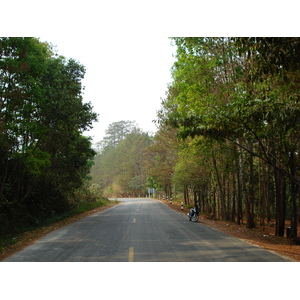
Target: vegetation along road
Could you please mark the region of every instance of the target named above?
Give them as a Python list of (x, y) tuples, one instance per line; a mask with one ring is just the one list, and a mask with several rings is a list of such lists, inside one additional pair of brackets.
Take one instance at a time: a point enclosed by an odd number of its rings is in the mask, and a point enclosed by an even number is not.
[(50, 233), (23, 250), (4, 260), (8, 262), (17, 261), (61, 262), (70, 261), (77, 262), (81, 261), (130, 262), (145, 262), (149, 261), (166, 262), (178, 262), (182, 261), (189, 262), (211, 262), (216, 261), (221, 262), (246, 261), (257, 262), (270, 261), (275, 262), (288, 261), (288, 259), (254, 246), (228, 235), (199, 223), (190, 222), (187, 217), (169, 208), (161, 202), (153, 199), (133, 198), (121, 198), (122, 203), (107, 210), (92, 215)]

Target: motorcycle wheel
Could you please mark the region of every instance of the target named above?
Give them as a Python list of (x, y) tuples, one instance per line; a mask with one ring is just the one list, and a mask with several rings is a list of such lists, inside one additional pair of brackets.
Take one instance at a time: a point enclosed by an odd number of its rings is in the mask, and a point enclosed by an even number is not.
[(196, 214), (194, 214), (191, 218), (191, 219), (193, 222), (197, 222), (199, 218), (200, 217)]

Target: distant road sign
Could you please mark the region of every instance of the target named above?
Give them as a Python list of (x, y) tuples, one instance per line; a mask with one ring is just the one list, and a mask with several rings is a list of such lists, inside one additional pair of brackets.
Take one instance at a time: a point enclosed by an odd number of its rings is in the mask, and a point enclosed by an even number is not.
[(155, 190), (154, 188), (150, 188), (149, 190), (148, 188), (148, 194), (154, 194)]

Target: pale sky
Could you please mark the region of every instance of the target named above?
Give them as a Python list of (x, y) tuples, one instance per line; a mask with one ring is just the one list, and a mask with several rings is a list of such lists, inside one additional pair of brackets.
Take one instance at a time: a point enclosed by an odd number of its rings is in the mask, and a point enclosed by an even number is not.
[[(177, 7), (176, 1), (156, 1), (148, 2), (134, 0), (122, 1), (118, 0), (106, 1), (97, 1), (93, 0), (77, 1), (52, 0), (46, 4), (41, 5), (42, 1), (33, 0), (23, 1), (17, 0), (10, 4), (5, 3), (2, 12), (15, 12), (11, 14), (2, 14), (7, 20), (6, 24), (14, 27), (14, 31), (11, 35), (11, 28), (1, 36), (32, 36), (56, 45), (58, 53), (68, 58), (74, 58), (86, 67), (86, 74), (83, 83), (85, 87), (84, 101), (92, 103), (94, 112), (99, 113), (99, 121), (93, 124), (94, 128), (85, 134), (92, 136), (95, 143), (103, 138), (106, 129), (110, 123), (122, 120), (136, 121), (140, 128), (146, 131), (155, 132), (156, 128), (152, 120), (156, 118), (156, 112), (160, 107), (161, 98), (164, 98), (167, 90), (167, 84), (171, 82), (170, 69), (174, 60), (175, 47), (171, 46), (168, 37), (172, 35), (172, 30), (164, 30), (172, 24), (167, 21), (168, 15), (175, 19), (177, 14), (170, 15), (170, 6)], [(18, 25), (11, 21), (10, 16), (19, 21)]]
[(46, 41), (54, 44), (59, 54), (69, 58), (73, 58), (77, 60), (86, 67), (86, 74), (82, 84), (85, 86), (84, 97), (84, 101), (91, 102), (94, 107), (94, 111), (99, 114), (99, 121), (94, 124), (94, 128), (85, 134), (93, 137), (94, 142), (100, 141), (103, 137), (107, 128), (110, 123), (122, 120), (127, 120), (136, 121), (140, 128), (146, 131), (155, 132), (156, 128), (152, 120), (156, 118), (156, 112), (160, 107), (161, 98), (164, 98), (167, 88), (167, 84), (171, 82), (170, 69), (175, 59), (171, 53), (175, 53), (175, 47), (171, 46), (168, 37), (152, 36), (101, 36), (91, 39), (88, 37), (78, 37), (80, 38), (54, 36), (45, 34), (39, 37), (41, 41)]
[[(253, 5), (247, 6), (247, 10), (240, 10), (240, 1), (238, 7), (235, 0), (222, 1), (176, 0), (154, 0), (150, 1), (132, 0), (112, 0), (108, 1), (96, 0), (75, 1), (65, 0), (53, 0), (49, 2), (45, 2), (38, 0), (17, 0), (1, 2), (1, 9), (0, 30), (1, 36), (29, 36), (38, 37), (43, 41), (47, 41), (57, 46), (58, 53), (68, 58), (74, 58), (86, 67), (87, 71), (83, 83), (85, 87), (84, 101), (91, 102), (94, 107), (94, 111), (99, 114), (99, 122), (94, 124), (94, 129), (87, 133), (97, 142), (103, 138), (105, 130), (110, 123), (122, 120), (136, 121), (144, 131), (154, 132), (156, 128), (152, 120), (156, 118), (156, 112), (160, 107), (161, 98), (164, 98), (167, 90), (167, 84), (171, 82), (170, 69), (174, 61), (175, 47), (170, 46), (169, 36), (252, 36), (258, 33), (267, 36), (275, 32), (277, 36), (286, 35), (286, 27), (291, 35), (296, 35), (294, 31), (299, 26), (288, 26), (286, 19), (284, 28), (280, 22), (273, 22), (271, 27), (266, 19), (266, 13), (272, 4), (272, 15), (276, 20), (276, 13), (284, 14), (285, 8), (274, 6), (272, 1), (263, 1), (253, 0)], [(288, 21), (294, 20), (290, 15), (294, 13), (286, 6), (289, 16)], [(255, 15), (255, 20), (250, 16)]]

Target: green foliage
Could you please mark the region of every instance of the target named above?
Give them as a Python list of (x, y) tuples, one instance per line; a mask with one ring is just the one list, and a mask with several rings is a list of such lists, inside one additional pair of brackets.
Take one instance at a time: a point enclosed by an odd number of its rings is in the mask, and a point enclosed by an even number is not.
[(0, 38), (0, 150), (0, 166), (1, 170), (0, 179), (0, 192), (1, 222), (6, 230), (38, 222), (48, 217), (70, 209), (69, 200), (75, 190), (82, 185), (89, 171), (90, 163), (95, 153), (91, 148), (90, 139), (82, 136), (83, 131), (88, 130), (97, 117), (89, 103), (83, 104), (82, 99), (82, 81), (86, 69), (76, 61), (53, 56), (49, 45), (34, 38)]
[(149, 188), (156, 188), (157, 190), (162, 188), (164, 193), (169, 197), (171, 196), (172, 178), (174, 171), (174, 165), (176, 164), (178, 157), (177, 153), (179, 144), (177, 137), (177, 130), (166, 126), (162, 123), (160, 126), (159, 130), (154, 137), (153, 142), (146, 148), (145, 155), (145, 159), (144, 163), (145, 173), (148, 177), (150, 184)]
[(38, 176), (42, 175), (44, 171), (50, 167), (51, 163), (50, 159), (51, 157), (49, 153), (41, 151), (42, 150), (36, 149), (38, 150), (26, 151), (26, 155), (23, 160), (23, 162), (26, 172), (30, 174)]
[(101, 142), (102, 148), (100, 153), (95, 158), (94, 164), (91, 171), (92, 182), (102, 189), (106, 196), (113, 196), (120, 195), (125, 196), (132, 195), (130, 196), (144, 195), (146, 192), (146, 178), (143, 165), (144, 159), (144, 152), (146, 148), (150, 143), (151, 139), (149, 135), (145, 133), (135, 126), (135, 122), (127, 121), (121, 121), (110, 124), (103, 141)]
[[(162, 107), (158, 114), (160, 126), (168, 125), (178, 129), (178, 137), (185, 140), (180, 145), (188, 148), (179, 151), (179, 160), (173, 167), (174, 172), (173, 183), (190, 189), (197, 181), (200, 187), (204, 209), (211, 209), (213, 214), (227, 218), (236, 218), (240, 222), (244, 209), (247, 217), (247, 225), (252, 226), (256, 206), (260, 205), (261, 218), (270, 217), (271, 192), (276, 198), (275, 204), (276, 214), (276, 234), (282, 235), (283, 231), (287, 197), (291, 197), (290, 209), (293, 234), (296, 234), (297, 202), (299, 184), (300, 166), (295, 158), (299, 152), (299, 91), (300, 67), (299, 63), (300, 45), (300, 38), (193, 38), (171, 38), (177, 47), (176, 61), (172, 69), (173, 82), (168, 89), (167, 97), (162, 103)], [(201, 187), (199, 172), (204, 172), (208, 178), (206, 185)], [(275, 191), (270, 188), (270, 168), (273, 168), (274, 175), (272, 179), (276, 186)], [(203, 140), (199, 143), (199, 137), (210, 142), (210, 151), (205, 150)], [(256, 178), (258, 175), (263, 177), (263, 183)], [(188, 142), (190, 138), (199, 144)], [(283, 188), (287, 186), (285, 192), (281, 192)]]
[(120, 142), (129, 134), (132, 132), (137, 131), (139, 130), (137, 125), (135, 121), (125, 121), (121, 120), (123, 121), (114, 122), (110, 124), (109, 125), (105, 132), (106, 136), (105, 134), (104, 140), (99, 143), (104, 147), (110, 146), (115, 148), (118, 144)]
[(207, 175), (208, 177), (210, 171), (207, 165), (207, 161), (209, 154), (204, 157), (205, 149), (204, 142), (201, 138), (199, 139), (193, 139), (195, 140), (188, 139), (181, 144), (181, 149), (179, 149), (178, 154), (179, 159), (175, 166), (174, 170), (174, 174), (172, 178), (173, 183), (179, 188), (188, 187), (194, 190), (199, 189), (201, 185), (206, 183)]

